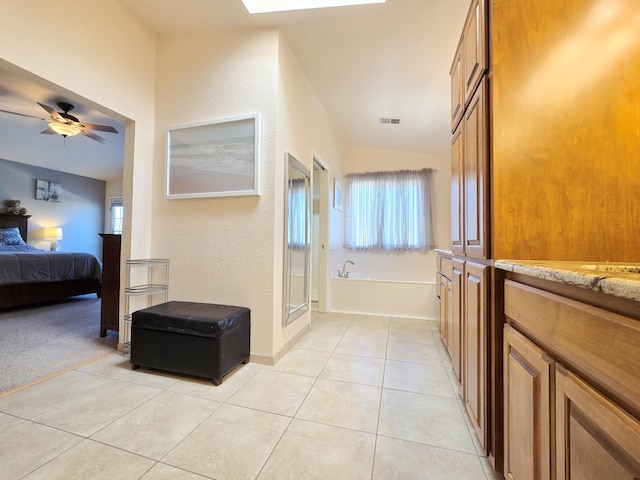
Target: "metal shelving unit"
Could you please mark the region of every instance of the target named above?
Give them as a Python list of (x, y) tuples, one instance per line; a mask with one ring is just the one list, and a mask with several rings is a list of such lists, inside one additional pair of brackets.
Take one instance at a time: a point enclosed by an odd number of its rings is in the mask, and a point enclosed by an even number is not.
[(124, 331), (123, 345), (125, 352), (130, 349), (130, 340), (132, 312), (168, 301), (168, 289), (169, 259), (148, 258), (150, 259), (132, 259), (126, 260), (126, 281), (124, 291), (125, 299)]

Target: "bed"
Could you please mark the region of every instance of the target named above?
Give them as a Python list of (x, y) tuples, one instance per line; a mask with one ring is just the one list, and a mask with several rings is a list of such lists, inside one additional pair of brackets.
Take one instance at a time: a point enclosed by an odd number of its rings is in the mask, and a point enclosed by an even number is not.
[(0, 308), (6, 308), (58, 300), (78, 295), (96, 293), (100, 298), (101, 286), (101, 263), (94, 255), (86, 253), (66, 252), (53, 252), (40, 250), (26, 244), (27, 234), (28, 216), (0, 213)]

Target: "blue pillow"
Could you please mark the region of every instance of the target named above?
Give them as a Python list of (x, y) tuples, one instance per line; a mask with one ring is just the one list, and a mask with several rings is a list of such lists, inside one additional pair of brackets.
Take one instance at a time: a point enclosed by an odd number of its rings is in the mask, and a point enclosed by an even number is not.
[(18, 227), (8, 228), (0, 229), (0, 243), (6, 245), (26, 245), (19, 231)]

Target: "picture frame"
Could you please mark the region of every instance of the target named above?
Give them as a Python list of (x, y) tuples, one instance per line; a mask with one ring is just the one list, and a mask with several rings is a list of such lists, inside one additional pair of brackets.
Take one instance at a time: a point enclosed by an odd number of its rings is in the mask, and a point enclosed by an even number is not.
[(62, 188), (60, 183), (51, 181), (37, 179), (36, 184), (35, 199), (40, 200), (54, 202), (61, 202)]
[(165, 198), (172, 199), (260, 195), (260, 114), (251, 114), (201, 123), (170, 127), (167, 134), (166, 177)]
[(340, 182), (336, 179), (334, 179), (334, 186), (333, 203), (333, 207), (337, 210), (342, 211), (342, 186)]

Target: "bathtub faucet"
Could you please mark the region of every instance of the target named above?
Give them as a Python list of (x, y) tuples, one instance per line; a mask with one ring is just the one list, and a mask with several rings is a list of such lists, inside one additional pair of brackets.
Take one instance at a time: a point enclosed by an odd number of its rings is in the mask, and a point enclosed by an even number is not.
[(342, 271), (338, 271), (338, 276), (344, 278), (349, 278), (349, 273), (350, 272), (346, 271), (346, 265), (348, 264), (355, 265), (353, 261), (348, 260), (344, 263)]

